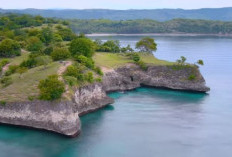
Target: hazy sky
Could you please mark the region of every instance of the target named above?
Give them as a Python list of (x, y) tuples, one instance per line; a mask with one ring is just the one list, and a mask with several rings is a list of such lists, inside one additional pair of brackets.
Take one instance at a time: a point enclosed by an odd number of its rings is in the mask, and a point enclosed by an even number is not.
[(96, 8), (117, 9), (146, 9), (167, 8), (181, 8), (186, 9), (207, 8), (232, 7), (232, 0), (0, 0), (0, 8), (20, 9), (27, 8), (43, 8), (41, 9), (48, 8), (58, 8), (62, 9), (66, 8), (77, 9), (89, 9)]

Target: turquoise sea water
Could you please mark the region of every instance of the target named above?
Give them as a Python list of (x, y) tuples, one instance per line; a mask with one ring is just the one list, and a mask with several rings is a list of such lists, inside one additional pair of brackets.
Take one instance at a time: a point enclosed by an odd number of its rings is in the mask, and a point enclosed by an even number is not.
[[(232, 38), (210, 37), (155, 37), (158, 44), (158, 51), (154, 54), (159, 58), (175, 61), (179, 56), (183, 55), (187, 57), (190, 63), (202, 58), (205, 62), (205, 66), (201, 70), (207, 82), (207, 85), (211, 87), (211, 91), (207, 94), (191, 93), (159, 89), (143, 88), (139, 88), (133, 91), (123, 93), (119, 92), (108, 94), (115, 99), (115, 103), (100, 110), (82, 117), (82, 134), (77, 138), (68, 138), (48, 132), (13, 127), (13, 126), (0, 125), (0, 157), (14, 156), (21, 157), (120, 157), (181, 157), (216, 157), (220, 156), (227, 157), (232, 157), (232, 61)], [(130, 43), (133, 46), (140, 37), (128, 37), (102, 37), (102, 39), (119, 39), (124, 44)]]

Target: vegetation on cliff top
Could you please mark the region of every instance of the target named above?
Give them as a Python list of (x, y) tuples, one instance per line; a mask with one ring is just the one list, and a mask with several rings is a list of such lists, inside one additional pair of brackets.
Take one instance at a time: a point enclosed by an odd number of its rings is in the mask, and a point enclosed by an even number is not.
[[(125, 47), (121, 47), (119, 41), (110, 40), (105, 42), (99, 40), (93, 41), (89, 39), (83, 34), (75, 35), (65, 21), (48, 19), (38, 16), (34, 17), (25, 15), (10, 15), (1, 17), (0, 30), (0, 100), (5, 101), (30, 101), (35, 99), (52, 100), (61, 98), (70, 99), (74, 89), (87, 84), (95, 82), (101, 82), (103, 74), (101, 68), (115, 68), (130, 63), (139, 65), (142, 69), (146, 70), (149, 64), (156, 65), (174, 65), (174, 63), (157, 59), (152, 54), (157, 48), (154, 39), (148, 37), (140, 40), (137, 44), (137, 49), (141, 52), (136, 52), (129, 45)], [(199, 60), (199, 64), (204, 63)]]

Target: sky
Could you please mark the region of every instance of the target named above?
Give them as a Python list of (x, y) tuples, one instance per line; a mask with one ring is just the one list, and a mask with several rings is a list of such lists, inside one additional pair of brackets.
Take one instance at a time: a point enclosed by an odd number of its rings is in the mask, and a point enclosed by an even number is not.
[(7, 9), (23, 9), (27, 8), (50, 9), (123, 9), (121, 10), (128, 9), (147, 9), (170, 8), (177, 8), (188, 9), (209, 8), (232, 7), (232, 0), (0, 0), (0, 8)]

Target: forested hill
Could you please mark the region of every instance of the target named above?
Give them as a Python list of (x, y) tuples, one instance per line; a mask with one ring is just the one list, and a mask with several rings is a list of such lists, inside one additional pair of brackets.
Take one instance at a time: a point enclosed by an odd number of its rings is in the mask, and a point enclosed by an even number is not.
[(53, 9), (47, 10), (34, 9), (16, 10), (8, 10), (0, 9), (0, 13), (8, 13), (8, 12), (25, 14), (40, 15), (46, 17), (53, 17), (69, 19), (99, 19), (120, 20), (124, 20), (147, 19), (151, 19), (159, 21), (165, 21), (174, 19), (178, 18), (193, 19), (218, 20), (223, 21), (232, 21), (232, 7), (228, 8), (200, 9), (191, 10), (175, 9), (163, 9), (141, 10), (117, 10), (97, 9), (75, 10), (68, 9), (62, 10), (51, 10)]
[(153, 33), (182, 33), (205, 34), (218, 34), (225, 35), (232, 34), (232, 22), (213, 21), (205, 20), (200, 20), (180, 19), (176, 19), (164, 22), (160, 22), (153, 20), (137, 20), (115, 21), (107, 20), (101, 19), (103, 20), (70, 20), (72, 29), (77, 33), (81, 33), (79, 32), (86, 33), (109, 33), (130, 34)]

